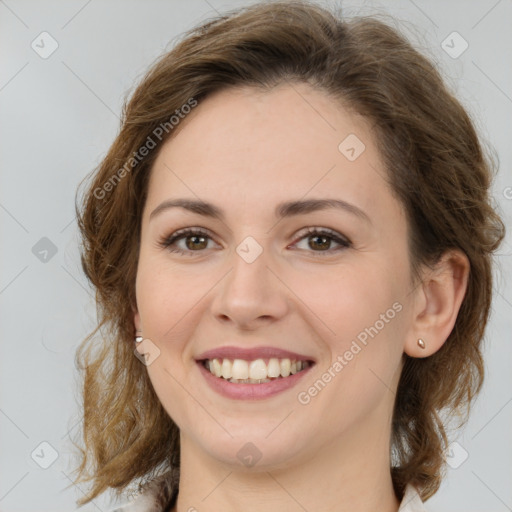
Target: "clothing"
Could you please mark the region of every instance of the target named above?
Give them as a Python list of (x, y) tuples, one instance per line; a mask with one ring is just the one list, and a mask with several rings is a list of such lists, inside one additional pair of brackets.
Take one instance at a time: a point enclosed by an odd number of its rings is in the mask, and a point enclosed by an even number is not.
[(406, 488), (402, 501), (399, 508), (398, 512), (426, 512), (426, 510), (420, 497), (420, 496), (415, 487), (409, 484)]
[[(134, 501), (110, 511), (111, 512), (164, 512), (164, 509), (160, 506), (156, 505), (155, 496), (157, 491), (153, 490), (154, 491), (141, 494)], [(426, 512), (422, 501), (416, 489), (411, 485), (407, 485), (403, 498), (399, 508), (398, 512)], [(176, 503), (177, 493), (173, 496), (171, 504), (168, 510), (172, 509)]]

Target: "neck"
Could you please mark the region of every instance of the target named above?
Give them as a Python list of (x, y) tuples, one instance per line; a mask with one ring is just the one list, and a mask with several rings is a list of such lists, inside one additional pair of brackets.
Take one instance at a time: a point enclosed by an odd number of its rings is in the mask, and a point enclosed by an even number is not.
[(240, 511), (249, 512), (275, 512), (285, 510), (320, 510), (328, 512), (368, 512), (378, 510), (382, 512), (398, 512), (399, 502), (394, 492), (390, 471), (389, 446), (391, 417), (381, 410), (375, 415), (386, 419), (386, 424), (369, 421), (363, 425), (357, 424), (341, 438), (324, 445), (306, 460), (299, 464), (282, 466), (278, 469), (259, 469), (257, 464), (249, 470), (241, 471), (239, 467), (229, 465), (212, 458), (192, 440), (182, 433), (181, 438), (181, 472), (177, 505), (172, 512), (200, 510), (205, 512), (222, 510), (228, 512)]

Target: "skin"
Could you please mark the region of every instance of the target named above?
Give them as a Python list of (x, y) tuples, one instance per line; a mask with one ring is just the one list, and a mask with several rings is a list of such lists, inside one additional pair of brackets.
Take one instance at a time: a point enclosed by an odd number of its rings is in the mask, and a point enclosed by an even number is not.
[[(136, 288), (135, 328), (161, 353), (147, 367), (151, 382), (166, 411), (181, 429), (181, 485), (175, 512), (198, 511), (371, 511), (396, 512), (400, 504), (392, 488), (389, 453), (392, 411), (404, 352), (413, 357), (426, 357), (439, 350), (452, 330), (466, 289), (469, 261), (457, 250), (446, 254), (434, 272), (425, 270), (423, 285), (413, 287), (408, 271), (407, 226), (402, 205), (394, 198), (384, 178), (385, 170), (366, 119), (341, 107), (334, 99), (306, 84), (284, 84), (265, 92), (248, 87), (220, 91), (204, 100), (182, 121), (173, 138), (163, 145), (153, 167), (143, 216)], [(194, 360), (202, 351), (226, 345), (249, 347), (269, 344), (313, 357), (318, 362), (297, 386), (265, 400), (233, 400), (219, 395), (207, 385)], [(397, 302), (403, 307), (308, 404), (299, 403), (297, 394), (313, 385), (361, 333)], [(343, 199), (366, 212), (371, 223), (343, 210), (327, 209), (279, 220), (274, 215), (274, 206), (283, 201), (315, 198)], [(151, 212), (164, 201), (177, 198), (202, 199), (225, 210), (224, 222), (177, 208), (164, 210), (150, 219)], [(204, 241), (190, 236), (175, 243), (189, 254), (173, 253), (158, 242), (184, 227), (207, 229), (212, 235)], [(365, 150), (352, 162), (337, 147), (351, 133), (365, 143)], [(347, 248), (308, 234), (307, 227), (329, 228), (352, 242)], [(250, 264), (235, 250), (247, 236), (252, 236), (264, 251)], [(246, 468), (236, 455), (250, 441), (262, 455), (255, 465)], [(425, 339), (426, 349), (418, 347), (417, 338)]]

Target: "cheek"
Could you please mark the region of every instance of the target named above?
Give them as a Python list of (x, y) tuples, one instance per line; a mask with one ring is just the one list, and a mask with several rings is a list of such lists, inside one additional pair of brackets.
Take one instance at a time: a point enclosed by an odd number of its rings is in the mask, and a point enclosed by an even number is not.
[(401, 300), (400, 284), (381, 263), (371, 262), (375, 264), (333, 268), (321, 269), (312, 276), (303, 273), (295, 277), (293, 290), (307, 309), (314, 314), (315, 331), (321, 332), (324, 340), (329, 340), (333, 353), (337, 351), (343, 353), (352, 340), (359, 339), (362, 343), (373, 336), (380, 338), (392, 337), (400, 318)]
[(136, 280), (136, 290), (137, 304), (141, 319), (144, 337), (150, 340), (153, 345), (149, 345), (157, 355), (147, 367), (147, 371), (155, 392), (167, 413), (180, 425), (183, 418), (188, 416), (186, 409), (189, 399), (187, 392), (180, 383), (184, 383), (187, 371), (184, 364), (187, 354), (187, 340), (191, 338), (190, 321), (194, 313), (193, 305), (197, 303), (192, 292), (186, 293), (194, 287), (185, 288), (185, 280), (182, 274), (171, 271), (155, 258), (147, 257), (142, 250)]
[[(342, 416), (350, 409), (356, 416), (368, 413), (382, 398), (390, 387), (402, 354), (404, 327), (406, 323), (405, 308), (402, 302), (401, 284), (380, 263), (357, 268), (353, 266), (346, 272), (340, 271), (340, 278), (326, 280), (323, 286), (316, 280), (301, 281), (304, 285), (302, 291), (305, 304), (320, 317), (315, 322), (315, 331), (324, 333), (322, 338), (330, 353), (331, 362), (312, 380), (301, 389), (308, 394), (307, 387), (313, 385), (311, 399), (323, 414), (331, 414), (335, 425), (341, 425), (344, 420)], [(327, 384), (318, 383), (319, 378)]]
[(299, 403), (304, 404), (312, 417), (321, 417), (324, 428), (334, 436), (344, 431), (385, 407), (384, 403), (392, 404), (394, 400), (395, 381), (402, 357), (403, 336), (405, 321), (403, 304), (382, 292), (380, 295), (352, 295), (354, 302), (345, 298), (337, 303), (336, 309), (337, 317), (331, 320), (337, 333), (323, 340), (329, 345), (331, 361), (319, 370), (315, 376), (304, 383), (300, 390)]
[(147, 256), (141, 250), (136, 282), (136, 289), (137, 303), (143, 324), (145, 335), (151, 335), (157, 340), (162, 340), (171, 337), (176, 337), (176, 333), (187, 324), (188, 315), (193, 314), (194, 308), (199, 306), (200, 300), (210, 287), (204, 278), (200, 281), (192, 276), (186, 269), (170, 266), (164, 258)]
[[(161, 401), (165, 404), (165, 399), (169, 392), (173, 397), (180, 392), (174, 377), (179, 381), (183, 373), (182, 359), (187, 335), (183, 330), (187, 322), (179, 322), (180, 318), (186, 318), (188, 307), (187, 301), (183, 299), (183, 294), (176, 293), (176, 283), (169, 283), (168, 278), (158, 267), (142, 257), (139, 262), (139, 267), (136, 282), (136, 290), (137, 304), (142, 324), (143, 337), (149, 340), (142, 349), (151, 351), (154, 355), (151, 363), (147, 367), (148, 374)], [(161, 397), (160, 394), (161, 390), (167, 390)]]

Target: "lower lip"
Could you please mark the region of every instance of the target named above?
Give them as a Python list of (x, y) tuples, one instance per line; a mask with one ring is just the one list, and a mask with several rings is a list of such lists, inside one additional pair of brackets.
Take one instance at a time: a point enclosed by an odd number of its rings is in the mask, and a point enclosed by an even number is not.
[(255, 400), (262, 399), (276, 395), (296, 385), (302, 378), (315, 365), (313, 364), (304, 370), (285, 378), (279, 378), (266, 383), (257, 384), (241, 383), (233, 383), (223, 378), (217, 377), (204, 367), (203, 362), (197, 362), (200, 371), (212, 389), (227, 398), (243, 400)]

